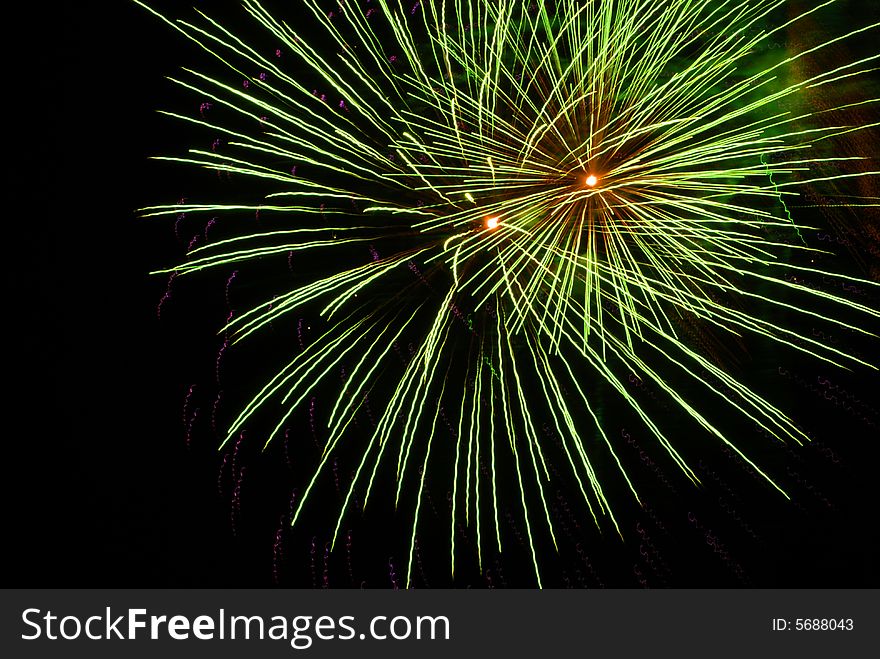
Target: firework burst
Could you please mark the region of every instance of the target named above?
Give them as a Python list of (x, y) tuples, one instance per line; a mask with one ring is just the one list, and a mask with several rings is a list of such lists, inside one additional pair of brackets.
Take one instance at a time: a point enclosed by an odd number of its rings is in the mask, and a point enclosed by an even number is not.
[[(408, 4), (339, 2), (331, 7), (304, 0), (298, 28), (277, 18), (255, 0), (243, 0), (244, 9), (264, 31), (264, 41), (251, 45), (200, 11), (200, 22), (168, 22), (227, 66), (225, 76), (189, 72), (176, 82), (205, 100), (198, 116), (170, 115), (222, 135), (222, 147), (163, 159), (256, 180), (270, 188), (264, 196), (245, 203), (187, 203), (143, 209), (145, 216), (183, 213), (274, 218), (273, 230), (249, 231), (191, 249), (187, 261), (164, 272), (186, 275), (214, 268), (236, 269), (251, 261), (302, 255), (319, 264), (295, 286), (233, 318), (225, 329), (238, 341), (256, 338), (274, 321), (305, 312), (320, 315), (319, 335), (278, 369), (229, 425), (227, 443), (260, 419), (273, 418), (263, 437), (267, 446), (284, 434), (287, 423), (316, 393), (334, 389), (323, 451), (290, 516), (295, 524), (340, 455), (353, 456), (353, 473), (333, 522), (333, 545), (344, 535), (343, 520), (368, 504), (379, 482), (392, 485), (394, 507), (410, 516), (406, 583), (411, 581), (427, 477), (447, 481), (451, 490), (447, 554), (455, 572), (457, 527), (472, 528), (478, 556), (504, 548), (500, 509), (518, 511), (536, 580), (541, 585), (540, 535), (557, 544), (548, 502), (551, 480), (564, 471), (597, 525), (619, 529), (606, 483), (615, 479), (638, 501), (639, 487), (618, 458), (619, 441), (603, 427), (601, 398), (613, 392), (689, 480), (700, 482), (679, 439), (631, 390), (632, 378), (647, 384), (705, 439), (724, 444), (786, 497), (783, 487), (727, 435), (704, 409), (723, 406), (784, 443), (807, 439), (786, 414), (730, 372), (697, 335), (719, 344), (751, 336), (836, 365), (874, 368), (866, 360), (802, 333), (788, 319), (830, 320), (858, 334), (877, 309), (803, 284), (786, 274), (836, 276), (812, 265), (815, 250), (791, 209), (801, 190), (822, 190), (826, 204), (864, 208), (878, 203), (845, 195), (848, 179), (877, 176), (870, 152), (837, 156), (833, 146), (843, 135), (878, 124), (838, 125), (823, 118), (879, 99), (866, 97), (817, 112), (802, 102), (806, 92), (847, 84), (876, 69), (877, 54), (806, 76), (791, 75), (800, 60), (878, 27), (866, 24), (794, 53), (768, 54), (762, 46), (835, 3), (831, 0), (786, 16), (782, 0), (644, 0), (535, 2), (462, 0)], [(368, 400), (375, 415), (367, 436), (351, 429)]]

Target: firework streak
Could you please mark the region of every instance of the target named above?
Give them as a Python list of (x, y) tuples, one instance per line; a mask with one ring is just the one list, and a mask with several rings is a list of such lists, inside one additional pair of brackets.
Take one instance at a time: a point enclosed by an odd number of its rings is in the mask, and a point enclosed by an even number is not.
[[(855, 82), (874, 69), (879, 55), (846, 62), (816, 75), (792, 79), (796, 62), (878, 28), (863, 24), (795, 53), (768, 47), (835, 0), (786, 15), (783, 0), (537, 0), (454, 0), (403, 4), (382, 0), (326, 6), (303, 0), (297, 28), (275, 17), (255, 0), (243, 0), (244, 9), (266, 33), (261, 45), (250, 45), (202, 12), (197, 23), (163, 19), (229, 68), (221, 78), (189, 70), (176, 82), (195, 93), (209, 113), (167, 115), (222, 135), (219, 147), (162, 159), (195, 165), (268, 187), (253, 203), (187, 203), (145, 208), (142, 215), (247, 216), (253, 229), (191, 249), (187, 261), (161, 272), (183, 276), (218, 267), (229, 273), (256, 259), (311, 258), (333, 267), (235, 316), (226, 328), (235, 342), (255, 337), (280, 318), (319, 317), (316, 339), (295, 354), (246, 404), (227, 430), (230, 443), (258, 418), (274, 418), (264, 435), (266, 445), (285, 435), (285, 423), (320, 390), (333, 392), (322, 454), (290, 517), (294, 526), (343, 453), (356, 456), (334, 520), (330, 551), (345, 549), (345, 519), (370, 502), (378, 483), (392, 490), (395, 509), (409, 517), (409, 556), (400, 581), (411, 585), (429, 477), (452, 488), (447, 552), (455, 575), (457, 527), (473, 529), (480, 563), (510, 541), (503, 520), (513, 514), (526, 542), (537, 585), (542, 584), (539, 544), (556, 543), (548, 451), (552, 450), (596, 524), (620, 529), (612, 510), (608, 478), (638, 501), (638, 487), (617, 457), (625, 443), (603, 427), (597, 391), (615, 399), (689, 480), (700, 481), (664, 420), (627, 383), (637, 381), (693, 435), (727, 448), (782, 494), (789, 495), (704, 412), (708, 404), (745, 419), (776, 441), (808, 441), (787, 415), (722, 366), (711, 347), (749, 337), (835, 365), (874, 369), (872, 364), (797, 329), (796, 318), (862, 333), (877, 309), (798, 282), (822, 275), (872, 290), (876, 284), (810, 265), (820, 251), (802, 240), (817, 230), (797, 220), (799, 190), (819, 190), (829, 205), (866, 209), (878, 200), (845, 194), (849, 178), (877, 176), (876, 163), (859, 155), (835, 156), (834, 143), (842, 135), (878, 125), (830, 125), (816, 115), (878, 102), (877, 98), (848, 99), (832, 110), (813, 111), (802, 100), (809, 90)], [(368, 396), (375, 418), (366, 431), (351, 432)], [(400, 344), (412, 347), (401, 364)], [(556, 442), (540, 430), (546, 422)]]

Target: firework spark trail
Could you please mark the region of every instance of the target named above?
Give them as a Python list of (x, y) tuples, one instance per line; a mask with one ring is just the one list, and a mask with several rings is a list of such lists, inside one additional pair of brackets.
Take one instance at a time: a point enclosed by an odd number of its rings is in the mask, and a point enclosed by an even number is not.
[[(313, 0), (301, 4), (327, 44), (317, 47), (254, 0), (243, 0), (244, 9), (267, 33), (267, 44), (254, 48), (199, 10), (201, 24), (164, 20), (228, 67), (235, 84), (191, 70), (175, 82), (206, 100), (211, 113), (167, 116), (222, 134), (222, 147), (162, 159), (261, 180), (274, 190), (252, 204), (184, 203), (143, 209), (144, 216), (205, 213), (287, 218), (289, 228), (248, 233), (191, 249), (188, 261), (162, 272), (182, 275), (313, 250), (327, 259), (353, 245), (369, 246), (370, 261), (347, 264), (238, 315), (224, 329), (240, 342), (284, 315), (316, 308), (328, 326), (242, 408), (225, 440), (238, 436), (257, 414), (277, 404), (279, 422), (265, 440), (271, 442), (296, 409), (344, 363), (356, 362), (339, 387), (321, 459), (291, 516), (295, 524), (319, 479), (350, 443), (346, 432), (403, 336), (424, 330), (363, 446), (328, 546), (334, 548), (351, 501), (368, 502), (381, 468), (394, 475), (395, 505), (413, 511), (405, 583), (411, 581), (425, 478), (448, 444), (438, 442), (440, 408), (460, 411), (452, 433), (450, 568), (454, 576), (456, 527), (462, 520), (475, 531), (480, 570), (488, 544), (502, 550), (498, 470), (509, 469), (519, 494), (514, 502), (538, 584), (542, 582), (536, 534), (557, 542), (545, 485), (551, 479), (537, 415), (551, 420), (581, 497), (598, 525), (605, 516), (621, 533), (601, 481), (611, 478), (583, 437), (596, 434), (633, 498), (639, 496), (596, 412), (583, 374), (588, 371), (615, 391), (689, 480), (700, 480), (667, 433), (626, 387), (633, 373), (715, 439), (751, 472), (786, 493), (679, 390), (680, 379), (689, 381), (782, 442), (808, 439), (785, 414), (679, 337), (675, 324), (683, 317), (733, 337), (751, 334), (835, 365), (875, 365), (730, 302), (734, 299), (868, 333), (861, 326), (828, 316), (830, 306), (865, 319), (880, 314), (868, 305), (788, 279), (780, 272), (831, 276), (829, 272), (795, 263), (787, 256), (820, 252), (795, 240), (771, 240), (766, 232), (797, 237), (811, 228), (793, 221), (787, 201), (803, 190), (880, 174), (866, 157), (826, 155), (814, 146), (879, 124), (813, 126), (812, 115), (780, 106), (810, 90), (871, 73), (877, 54), (789, 83), (782, 70), (826, 47), (878, 30), (879, 23), (861, 26), (749, 72), (750, 57), (779, 34), (836, 2), (831, 0), (773, 24), (784, 0), (648, 0), (535, 2), (534, 10), (514, 0), (433, 2), (413, 8), (383, 0), (365, 10), (343, 1), (330, 16)], [(454, 349), (469, 356), (462, 399), (451, 384)], [(419, 279), (390, 297), (377, 292), (409, 268)], [(828, 203), (866, 207), (876, 201), (831, 195)], [(865, 161), (872, 165), (850, 173), (847, 164)], [(843, 278), (866, 289), (874, 282)], [(218, 123), (223, 111), (238, 121)]]

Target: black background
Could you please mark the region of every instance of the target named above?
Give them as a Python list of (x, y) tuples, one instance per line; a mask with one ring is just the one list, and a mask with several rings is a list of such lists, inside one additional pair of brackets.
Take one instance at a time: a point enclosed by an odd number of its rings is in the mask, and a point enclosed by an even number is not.
[[(31, 17), (6, 27), (16, 36), (6, 88), (7, 200), (5, 219), (8, 228), (5, 319), (6, 386), (4, 424), (5, 545), (4, 586), (271, 586), (272, 524), (255, 524), (253, 533), (235, 538), (229, 528), (229, 502), (216, 496), (217, 463), (208, 453), (187, 451), (181, 419), (182, 400), (214, 346), (203, 355), (192, 349), (217, 326), (211, 317), (203, 325), (157, 320), (156, 308), (167, 279), (146, 274), (180, 256), (167, 221), (136, 220), (134, 209), (186, 195), (188, 182), (177, 167), (147, 160), (150, 155), (180, 152), (187, 129), (157, 115), (155, 109), (196, 103), (163, 79), (182, 64), (202, 61), (195, 49), (137, 6), (126, 2), (83, 2), (35, 9)], [(839, 504), (836, 513), (789, 517), (776, 503), (756, 515), (755, 524), (773, 530), (753, 556), (756, 586), (880, 586), (876, 505), (877, 439), (870, 431), (803, 396), (797, 403), (802, 414), (812, 414), (822, 440), (847, 459), (848, 471), (824, 474), (818, 484)], [(717, 586), (728, 582), (701, 576), (702, 547), (682, 544), (676, 559), (684, 585)], [(876, 377), (849, 381), (876, 403)], [(610, 565), (617, 549), (598, 552)], [(635, 580), (612, 581), (609, 585), (636, 586)], [(183, 13), (174, 2), (156, 6)], [(629, 558), (620, 558), (621, 572), (627, 572)]]
[(14, 557), (5, 559), (5, 581), (30, 586), (216, 585), (267, 584), (246, 559), (239, 561), (204, 470), (188, 461), (179, 426), (182, 390), (179, 347), (169, 332), (160, 329), (155, 310), (166, 281), (146, 274), (178, 252), (165, 231), (155, 231), (135, 217), (135, 209), (155, 202), (154, 184), (173, 192), (178, 185), (174, 173), (146, 158), (171, 150), (172, 138), (156, 113), (172, 86), (165, 79), (192, 50), (136, 5), (126, 2), (82, 2), (37, 7), (28, 20), (20, 18), (15, 59), (23, 97), (11, 102), (17, 117), (6, 133), (15, 144), (9, 191), (16, 203), (9, 219), (25, 235), (8, 246), (16, 266), (9, 269), (9, 290), (7, 358), (16, 367), (6, 398), (11, 459), (6, 460), (13, 522), (6, 535)]

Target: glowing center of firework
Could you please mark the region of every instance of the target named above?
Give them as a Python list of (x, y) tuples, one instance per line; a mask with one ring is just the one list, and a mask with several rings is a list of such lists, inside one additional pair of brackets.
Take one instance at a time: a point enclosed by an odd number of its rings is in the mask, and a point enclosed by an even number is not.
[(496, 229), (499, 225), (499, 218), (495, 217), (491, 217), (486, 220), (486, 227), (491, 230)]
[(586, 186), (591, 187), (595, 187), (597, 184), (599, 179), (595, 176), (595, 175), (591, 174), (586, 177), (585, 182)]

